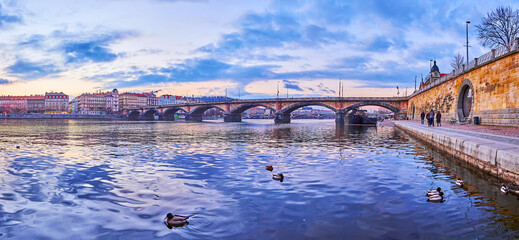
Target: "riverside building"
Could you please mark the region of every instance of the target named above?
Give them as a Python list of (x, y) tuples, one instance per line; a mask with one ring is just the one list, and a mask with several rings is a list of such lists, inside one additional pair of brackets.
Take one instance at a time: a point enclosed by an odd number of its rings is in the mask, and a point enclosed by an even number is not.
[(86, 93), (82, 94), (71, 101), (70, 106), (72, 113), (86, 114), (112, 114), (116, 113), (119, 109), (119, 94), (117, 89), (112, 89), (114, 90), (104, 93), (100, 92), (96, 93)]
[(45, 113), (68, 113), (69, 107), (69, 96), (61, 92), (57, 93), (58, 92), (51, 92), (49, 93), (45, 93)]
[(44, 95), (18, 96), (0, 96), (0, 113), (67, 113), (69, 108), (68, 100), (69, 96), (63, 93), (57, 93), (51, 92)]
[(159, 105), (159, 101), (154, 92), (146, 93), (130, 93), (126, 92), (119, 95), (119, 108), (122, 109), (135, 109), (149, 107), (155, 107)]

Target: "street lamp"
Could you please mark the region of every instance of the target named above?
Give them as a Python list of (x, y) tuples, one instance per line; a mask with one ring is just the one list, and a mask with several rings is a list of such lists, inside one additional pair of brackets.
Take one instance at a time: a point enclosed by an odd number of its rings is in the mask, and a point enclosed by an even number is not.
[(277, 98), (279, 98), (279, 80), (277, 83)]
[(466, 21), (466, 55), (467, 61), (466, 59), (467, 65), (468, 67), (469, 59), (469, 51), (468, 47), (469, 49), (468, 34), (468, 26), (470, 23), (470, 21)]

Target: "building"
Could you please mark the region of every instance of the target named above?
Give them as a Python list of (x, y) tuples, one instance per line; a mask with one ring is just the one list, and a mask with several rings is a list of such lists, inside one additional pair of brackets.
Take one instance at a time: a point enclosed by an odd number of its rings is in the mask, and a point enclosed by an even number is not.
[(44, 113), (45, 111), (45, 96), (43, 95), (37, 95), (33, 96), (26, 96), (27, 102), (27, 113)]
[(420, 89), (438, 80), (442, 77), (446, 75), (445, 73), (440, 73), (439, 67), (437, 65), (435, 60), (434, 63), (432, 67), (431, 68), (430, 72), (426, 78), (425, 82), (422, 81), (420, 85)]
[(86, 93), (82, 94), (72, 101), (71, 107), (71, 111), (75, 113), (86, 114), (112, 114), (116, 113), (119, 109), (119, 95), (117, 89), (112, 89), (114, 90), (104, 93), (100, 92), (96, 93)]
[(5, 113), (26, 113), (27, 111), (27, 101), (26, 96), (1, 96), (0, 99), (0, 112)]
[(106, 104), (107, 114), (113, 114), (118, 112), (119, 110), (119, 94), (117, 89), (113, 89), (111, 92), (107, 92), (106, 95)]
[(154, 92), (146, 93), (130, 93), (126, 92), (119, 95), (119, 109), (135, 109), (149, 107), (155, 107), (159, 105), (159, 100), (156, 96)]
[(69, 109), (69, 96), (61, 92), (60, 93), (54, 92), (50, 92), (52, 93), (45, 93), (45, 113), (68, 113)]
[(68, 95), (61, 93), (46, 93), (45, 95), (17, 96), (0, 96), (0, 112), (3, 113), (67, 113), (69, 109)]
[(73, 114), (75, 114), (79, 113), (79, 106), (78, 108), (79, 99), (77, 98), (72, 99), (69, 103), (69, 112)]

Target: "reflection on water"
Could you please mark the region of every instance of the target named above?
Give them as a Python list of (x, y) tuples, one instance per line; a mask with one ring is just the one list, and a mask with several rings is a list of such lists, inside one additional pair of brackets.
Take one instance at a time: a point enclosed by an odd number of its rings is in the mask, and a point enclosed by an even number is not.
[[(71, 120), (27, 121), (5, 120), (0, 122), (0, 238), (21, 238), (138, 239), (162, 238), (217, 239), (268, 239), (287, 238), (353, 239), (494, 238), (512, 238), (518, 235), (518, 202), (516, 196), (499, 194), (498, 179), (490, 178), (432, 150), (392, 127), (352, 127), (336, 128), (333, 120), (297, 120), (287, 125), (274, 125), (271, 120), (251, 120), (245, 123), (122, 122), (78, 121)], [(167, 212), (191, 216), (188, 226), (169, 229), (162, 222)], [(444, 203), (426, 202), (425, 190), (441, 186), (447, 195)], [(272, 173), (284, 173), (284, 182), (272, 180)], [(465, 186), (461, 189), (454, 184), (458, 176), (465, 180)], [(265, 171), (265, 165), (273, 165), (274, 172)]]

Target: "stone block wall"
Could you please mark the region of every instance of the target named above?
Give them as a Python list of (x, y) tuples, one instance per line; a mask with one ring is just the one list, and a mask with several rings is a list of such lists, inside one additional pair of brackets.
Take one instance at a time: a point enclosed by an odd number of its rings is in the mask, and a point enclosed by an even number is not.
[(442, 111), (442, 121), (446, 121), (453, 118), (460, 122), (458, 111), (458, 101), (460, 97), (461, 88), (469, 81), (472, 86), (473, 96), (472, 109), (468, 118), (471, 121), (475, 116), (480, 117), (481, 124), (492, 125), (515, 126), (519, 126), (519, 52), (517, 51), (504, 57), (488, 63), (444, 82), (432, 88), (420, 93), (411, 96), (408, 103), (408, 116), (411, 120), (414, 106), (414, 119), (420, 119), (420, 113), (423, 111), (427, 112), (432, 108), (436, 111)]

